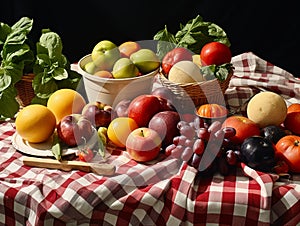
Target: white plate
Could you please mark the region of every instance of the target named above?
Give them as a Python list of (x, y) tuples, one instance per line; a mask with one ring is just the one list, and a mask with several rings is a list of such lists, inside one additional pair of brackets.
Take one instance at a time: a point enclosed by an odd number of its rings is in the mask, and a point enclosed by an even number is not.
[[(25, 154), (42, 157), (53, 157), (52, 150), (51, 152), (52, 141), (52, 137), (47, 140), (46, 142), (40, 143), (31, 143), (25, 140), (16, 132), (15, 132), (12, 137), (12, 145), (19, 151)], [(68, 149), (63, 149), (62, 154), (62, 155), (77, 154), (78, 150), (77, 148), (66, 148)]]

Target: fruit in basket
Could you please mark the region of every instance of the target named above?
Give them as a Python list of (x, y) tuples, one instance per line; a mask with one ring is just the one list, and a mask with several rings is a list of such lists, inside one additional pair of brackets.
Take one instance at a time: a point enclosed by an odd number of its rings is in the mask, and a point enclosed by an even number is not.
[(139, 75), (139, 70), (133, 62), (128, 58), (119, 58), (115, 63), (113, 67), (112, 74), (115, 79), (130, 78), (135, 77)]
[(127, 41), (125, 42), (124, 42), (118, 47), (121, 55), (121, 57), (125, 57), (129, 58), (131, 54), (141, 49), (141, 47), (139, 43), (137, 42), (131, 41)]
[(175, 64), (180, 61), (188, 60), (189, 61), (193, 61), (193, 53), (189, 50), (187, 48), (181, 47), (177, 47), (173, 49), (166, 53), (167, 54), (163, 57), (161, 66), (162, 70), (162, 73), (167, 76), (168, 76), (170, 70), (173, 66)]
[(59, 122), (64, 116), (69, 115), (75, 113), (81, 113), (83, 108), (86, 104), (86, 102), (82, 95), (78, 92), (74, 90), (70, 89), (60, 89), (52, 93), (47, 102), (47, 107), (55, 114), (57, 125)]
[(99, 127), (101, 126), (108, 127), (108, 126), (111, 121), (116, 115), (114, 111), (110, 105), (103, 103), (99, 101), (96, 101), (86, 104), (82, 110), (82, 115), (83, 115), (92, 122), (93, 125), (98, 128)]
[(195, 54), (192, 56), (193, 60), (192, 61), (200, 67), (202, 66), (201, 63), (201, 59), (199, 54)]
[(157, 113), (153, 116), (149, 122), (148, 127), (151, 129), (155, 130), (160, 136), (162, 140), (162, 146), (165, 147), (169, 145), (173, 142), (174, 137), (179, 135), (179, 130), (177, 127), (177, 125), (180, 120), (180, 116), (178, 112), (172, 111), (162, 111)]
[(276, 149), (276, 157), (281, 160), (282, 160), (288, 164), (289, 170), (291, 172), (296, 173), (300, 173), (300, 137), (297, 135), (288, 135), (284, 137), (283, 137), (277, 142), (275, 147)]
[(113, 78), (113, 76), (111, 72), (106, 70), (98, 70), (100, 71), (96, 71), (94, 74), (94, 75), (99, 77), (102, 78)]
[(160, 67), (160, 61), (158, 57), (155, 52), (150, 49), (143, 48), (131, 54), (130, 58), (132, 61), (137, 67), (142, 74), (146, 74), (155, 70)]
[(214, 41), (216, 42), (210, 42), (204, 45), (201, 50), (200, 53), (201, 65), (204, 66), (216, 64), (214, 65), (220, 65), (231, 62), (232, 54), (230, 48), (226, 45), (222, 43), (218, 42)]
[(54, 131), (56, 126), (56, 120), (55, 116), (50, 109), (43, 105), (37, 104), (33, 104), (25, 107), (17, 114), (15, 122), (16, 130), (21, 137), (29, 142), (36, 143), (43, 142), (50, 138)]
[(180, 61), (173, 65), (169, 72), (168, 78), (171, 82), (184, 84), (187, 83), (200, 82), (204, 81), (203, 75), (201, 74), (200, 69), (194, 62), (185, 60), (184, 61)]
[(265, 91), (254, 95), (250, 100), (247, 106), (247, 117), (260, 126), (260, 129), (269, 125), (277, 125), (277, 126), (284, 122), (285, 119), (287, 114), (287, 106), (285, 101), (282, 96), (274, 92), (269, 91)]
[(70, 147), (74, 147), (79, 145), (84, 144), (89, 141), (92, 136), (94, 132), (94, 128), (90, 120), (89, 120), (84, 116), (81, 114), (71, 114), (63, 117), (57, 126), (57, 134), (60, 140), (66, 144)]
[(162, 142), (160, 135), (154, 130), (146, 127), (140, 127), (131, 132), (128, 137), (126, 141), (126, 150), (132, 159), (139, 162), (145, 162), (150, 161), (156, 158), (158, 155), (160, 151)]
[(294, 103), (290, 105), (289, 104), (287, 111), (287, 113), (294, 112), (300, 112), (300, 103)]
[(137, 124), (140, 127), (147, 127), (149, 122), (153, 116), (157, 113), (161, 111), (161, 107), (160, 100), (157, 96), (149, 94), (143, 94), (138, 96), (133, 99), (128, 107), (128, 117), (133, 119)]
[(121, 148), (125, 148), (126, 144), (126, 140), (129, 134), (134, 130), (138, 128), (138, 124), (136, 123), (134, 119), (127, 117), (119, 117), (112, 120), (107, 129), (107, 136), (112, 143), (116, 146)]
[(241, 145), (241, 150), (240, 148), (242, 162), (243, 162), (253, 169), (265, 172), (271, 172), (273, 168), (275, 165), (275, 149), (273, 143), (267, 139), (263, 137), (259, 136), (253, 136), (244, 140), (242, 144)]
[(240, 144), (247, 138), (253, 136), (259, 136), (260, 134), (260, 129), (259, 125), (254, 122), (248, 118), (244, 116), (238, 115), (233, 115), (225, 119), (222, 125), (223, 128), (227, 127), (231, 127), (235, 129), (236, 133), (235, 136), (234, 136), (230, 138), (232, 142), (236, 144)]
[(120, 57), (120, 52), (117, 46), (112, 42), (108, 40), (102, 40), (95, 45), (92, 51), (91, 56), (94, 63), (100, 70), (111, 70), (114, 64)]

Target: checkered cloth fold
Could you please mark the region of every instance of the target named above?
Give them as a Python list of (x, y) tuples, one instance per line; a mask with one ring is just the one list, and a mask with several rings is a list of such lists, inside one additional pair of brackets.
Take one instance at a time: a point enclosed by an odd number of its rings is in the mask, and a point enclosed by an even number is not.
[[(285, 225), (295, 225), (300, 222), (299, 214), (300, 200), (300, 181), (281, 182), (277, 175), (269, 174), (256, 171), (243, 164), (238, 167), (228, 176), (223, 176), (217, 173), (212, 177), (201, 177), (194, 168), (188, 165), (180, 159), (170, 156), (152, 165), (139, 164), (129, 158), (127, 152), (120, 152), (109, 157), (109, 162), (116, 165), (116, 174), (108, 177), (74, 170), (70, 172), (25, 166), (22, 162), (23, 154), (12, 147), (11, 138), (15, 131), (14, 123), (10, 121), (0, 123), (0, 225), (139, 225)], [(235, 72), (227, 92), (227, 100), (233, 108), (240, 106), (254, 93), (263, 89), (274, 90), (286, 96), (288, 101), (295, 101), (299, 94), (299, 81), (286, 72), (274, 66), (251, 53), (246, 53), (233, 58)]]

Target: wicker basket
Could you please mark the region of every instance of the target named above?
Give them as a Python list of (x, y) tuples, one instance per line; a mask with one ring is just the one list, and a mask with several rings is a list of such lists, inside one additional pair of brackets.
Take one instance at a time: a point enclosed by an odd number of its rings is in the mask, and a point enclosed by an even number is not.
[(195, 106), (199, 106), (203, 104), (210, 103), (224, 104), (224, 94), (229, 85), (230, 80), (233, 74), (233, 70), (232, 70), (226, 80), (222, 82), (215, 78), (216, 79), (200, 82), (182, 84), (178, 83), (174, 83), (170, 81), (161, 73), (159, 75), (159, 79), (162, 85), (170, 89), (176, 96), (179, 101), (185, 101), (192, 100)]
[(35, 95), (34, 92), (32, 85), (33, 77), (34, 79), (34, 74), (30, 73), (30, 74), (23, 75), (21, 80), (15, 84), (15, 86), (17, 90), (18, 93), (16, 99), (17, 97), (17, 100), (20, 105), (20, 106), (24, 107), (30, 104)]

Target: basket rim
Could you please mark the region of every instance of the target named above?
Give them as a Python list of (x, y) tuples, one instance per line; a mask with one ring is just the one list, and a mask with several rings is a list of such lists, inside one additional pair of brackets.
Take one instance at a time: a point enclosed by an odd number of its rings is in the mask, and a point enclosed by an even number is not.
[(197, 86), (205, 84), (214, 83), (217, 81), (218, 82), (222, 84), (228, 82), (231, 78), (233, 75), (233, 70), (231, 70), (229, 74), (225, 80), (221, 81), (217, 78), (211, 79), (212, 80), (207, 80), (199, 82), (183, 83), (176, 83), (171, 81), (161, 72), (158, 73), (159, 77), (163, 79), (163, 82), (167, 83), (171, 85), (183, 87), (194, 86), (198, 85)]

